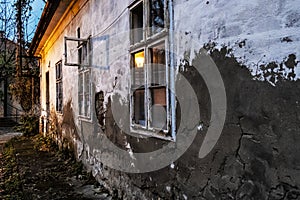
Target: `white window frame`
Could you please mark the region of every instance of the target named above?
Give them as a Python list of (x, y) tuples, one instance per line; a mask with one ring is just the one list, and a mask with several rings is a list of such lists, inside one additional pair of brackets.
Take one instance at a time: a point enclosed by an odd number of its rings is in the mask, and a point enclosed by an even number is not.
[[(78, 27), (77, 30), (77, 37), (79, 38), (69, 38), (65, 37), (66, 41), (69, 40), (78, 42), (77, 51), (78, 49), (78, 59), (77, 63), (78, 69), (78, 101), (79, 117), (82, 119), (90, 120), (91, 118), (91, 79), (90, 58), (90, 36), (86, 39), (81, 39), (80, 36), (80, 27)], [(68, 48), (65, 42), (66, 47), (64, 48)], [(67, 49), (66, 52), (64, 53), (67, 53)]]
[[(65, 49), (64, 56), (65, 56), (64, 63), (65, 66), (74, 66), (85, 67), (89, 67), (90, 65), (90, 37), (84, 39), (82, 38), (69, 37), (65, 36), (64, 39), (64, 51)], [(75, 62), (69, 61), (68, 56), (68, 42), (78, 42), (77, 50), (84, 49), (86, 50), (86, 58), (83, 60), (86, 62), (80, 63), (79, 60), (80, 60), (79, 56), (77, 62)]]
[[(78, 69), (78, 103), (79, 115), (81, 118), (90, 119), (91, 115), (91, 77), (90, 68), (83, 67)], [(88, 91), (87, 89), (88, 87)]]
[[(132, 87), (132, 78), (130, 78), (130, 129), (132, 133), (159, 138), (161, 139), (175, 141), (174, 132), (171, 119), (173, 119), (171, 115), (175, 115), (175, 113), (171, 112), (171, 107), (176, 105), (171, 105), (170, 96), (170, 84), (169, 86), (170, 78), (170, 71), (169, 73), (170, 60), (169, 37), (168, 32), (169, 16), (167, 8), (168, 0), (164, 0), (164, 27), (161, 31), (154, 34), (151, 33), (151, 27), (149, 27), (150, 19), (150, 0), (138, 0), (140, 1), (135, 1), (129, 6), (130, 14), (130, 30), (133, 27), (132, 12), (135, 9), (139, 6), (143, 6), (143, 37), (141, 41), (137, 42), (133, 40), (134, 31), (131, 31), (130, 38), (130, 66), (132, 69), (133, 63), (133, 55), (141, 51), (144, 51), (144, 56), (145, 62), (144, 67), (144, 76), (145, 80), (144, 89), (144, 99), (145, 121), (145, 125), (138, 124), (134, 122), (134, 96), (133, 92), (135, 91)], [(150, 73), (149, 69), (150, 65), (150, 49), (164, 43), (165, 55), (165, 74), (166, 82), (165, 86), (166, 92), (166, 121), (167, 125), (166, 129), (160, 130), (154, 127), (151, 127), (151, 122), (150, 124), (151, 116), (150, 110), (151, 104), (151, 97), (150, 90), (151, 86), (149, 86), (150, 81)]]

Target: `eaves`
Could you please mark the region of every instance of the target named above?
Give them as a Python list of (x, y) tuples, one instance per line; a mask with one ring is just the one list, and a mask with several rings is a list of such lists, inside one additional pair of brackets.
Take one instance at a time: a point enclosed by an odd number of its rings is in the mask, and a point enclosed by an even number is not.
[(57, 25), (63, 15), (72, 1), (73, 0), (48, 0), (44, 8), (41, 18), (39, 22), (34, 36), (31, 43), (29, 50), (29, 55), (38, 55), (41, 50), (49, 37)]

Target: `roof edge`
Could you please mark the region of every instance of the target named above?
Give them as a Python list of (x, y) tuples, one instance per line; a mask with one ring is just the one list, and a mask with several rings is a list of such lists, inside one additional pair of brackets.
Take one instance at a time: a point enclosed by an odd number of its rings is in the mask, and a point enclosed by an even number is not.
[(30, 46), (29, 51), (29, 55), (34, 55), (47, 29), (61, 1), (62, 0), (48, 0), (43, 10), (41, 18), (39, 22)]

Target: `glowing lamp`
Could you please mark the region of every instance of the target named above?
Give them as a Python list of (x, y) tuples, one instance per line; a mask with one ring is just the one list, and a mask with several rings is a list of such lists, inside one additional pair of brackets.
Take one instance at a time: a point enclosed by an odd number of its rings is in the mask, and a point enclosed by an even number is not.
[(144, 52), (142, 51), (143, 52), (136, 53), (134, 54), (135, 66), (138, 68), (142, 68), (144, 65), (145, 58), (144, 57)]

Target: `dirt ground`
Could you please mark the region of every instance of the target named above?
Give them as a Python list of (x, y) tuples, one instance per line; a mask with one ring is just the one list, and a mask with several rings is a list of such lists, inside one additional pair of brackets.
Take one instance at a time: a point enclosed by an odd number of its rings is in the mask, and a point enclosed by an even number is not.
[(88, 200), (99, 199), (115, 199), (110, 195), (108, 190), (95, 181), (91, 175), (85, 171), (83, 165), (77, 162), (71, 157), (72, 153), (65, 151), (58, 151), (57, 147), (50, 140), (39, 135), (37, 136), (26, 137), (20, 136), (15, 137), (4, 145), (5, 137), (6, 135), (6, 140), (16, 135), (11, 135), (8, 138), (7, 134), (0, 130), (0, 199), (41, 199), (45, 200), (64, 199), (84, 199)]

